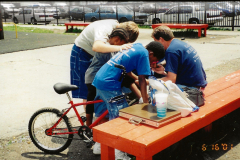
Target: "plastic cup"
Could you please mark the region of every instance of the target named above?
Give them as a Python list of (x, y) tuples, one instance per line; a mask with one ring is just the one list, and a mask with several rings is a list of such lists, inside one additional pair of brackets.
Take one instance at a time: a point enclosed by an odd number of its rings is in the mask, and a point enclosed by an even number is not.
[(156, 96), (156, 105), (157, 113), (157, 117), (162, 118), (166, 117), (167, 107), (167, 100), (168, 94), (160, 94)]

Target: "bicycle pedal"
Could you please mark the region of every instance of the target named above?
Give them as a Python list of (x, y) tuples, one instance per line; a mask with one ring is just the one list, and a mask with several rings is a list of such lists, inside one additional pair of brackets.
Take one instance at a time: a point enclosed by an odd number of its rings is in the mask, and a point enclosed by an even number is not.
[(82, 121), (85, 122), (86, 122), (87, 118), (85, 116), (81, 116)]

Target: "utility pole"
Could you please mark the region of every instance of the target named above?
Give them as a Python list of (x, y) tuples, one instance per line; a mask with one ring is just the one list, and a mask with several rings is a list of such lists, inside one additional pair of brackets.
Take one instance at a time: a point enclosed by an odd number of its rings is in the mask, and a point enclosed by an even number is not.
[[(2, 20), (2, 14), (3, 14), (5, 13), (1, 13), (2, 11), (2, 9), (0, 9), (0, 41), (2, 39), (4, 39), (3, 27)], [(0, 5), (1, 7), (1, 3), (0, 1)]]

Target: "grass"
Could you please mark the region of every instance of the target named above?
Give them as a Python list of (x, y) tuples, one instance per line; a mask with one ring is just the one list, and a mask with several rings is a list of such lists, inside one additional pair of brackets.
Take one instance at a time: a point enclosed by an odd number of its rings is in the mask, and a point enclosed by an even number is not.
[(227, 28), (213, 27), (211, 27), (207, 30), (213, 30), (226, 31), (231, 31), (231, 29)]
[(151, 25), (144, 25), (138, 24), (138, 27), (144, 29), (152, 29)]
[[(46, 29), (37, 28), (33, 27), (23, 27), (17, 26), (17, 32), (24, 32), (39, 33), (54, 33), (54, 31)], [(15, 26), (3, 26), (3, 30), (8, 31), (15, 31)]]

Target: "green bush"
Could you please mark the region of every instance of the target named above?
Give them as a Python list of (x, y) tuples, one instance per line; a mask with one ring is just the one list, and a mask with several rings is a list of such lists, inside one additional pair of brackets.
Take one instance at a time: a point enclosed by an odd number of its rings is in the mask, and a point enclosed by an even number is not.
[(227, 28), (223, 28), (215, 27), (211, 27), (207, 30), (218, 30), (227, 31), (231, 31), (231, 29)]
[(67, 29), (69, 30), (64, 33), (81, 33), (82, 31), (82, 29), (78, 29), (77, 27), (73, 28)]
[(138, 27), (141, 28), (152, 29), (151, 25), (142, 25), (138, 24)]

